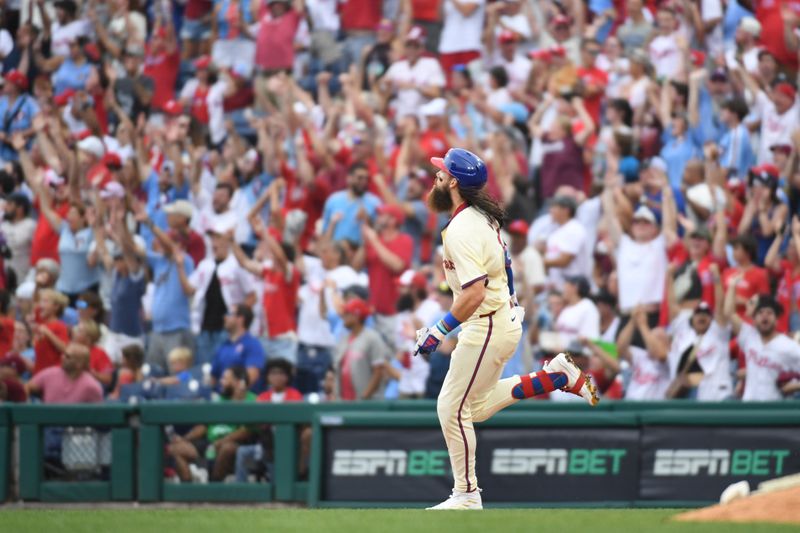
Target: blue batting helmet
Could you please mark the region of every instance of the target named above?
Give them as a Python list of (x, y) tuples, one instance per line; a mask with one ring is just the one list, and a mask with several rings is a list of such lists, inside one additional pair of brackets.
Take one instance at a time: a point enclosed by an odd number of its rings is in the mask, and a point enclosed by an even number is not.
[(451, 148), (446, 154), (444, 158), (431, 158), (431, 164), (444, 171), (455, 178), (461, 187), (470, 188), (480, 188), (485, 184), (488, 178), (486, 166), (483, 160), (476, 155), (469, 151), (461, 148)]

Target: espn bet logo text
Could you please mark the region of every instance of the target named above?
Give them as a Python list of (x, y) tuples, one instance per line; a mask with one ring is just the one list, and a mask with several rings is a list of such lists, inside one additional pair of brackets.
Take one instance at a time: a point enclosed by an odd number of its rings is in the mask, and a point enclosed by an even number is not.
[(616, 475), (620, 474), (621, 462), (628, 452), (624, 449), (579, 449), (552, 448), (548, 449), (495, 449), (492, 454), (491, 473), (497, 475), (534, 475), (538, 474), (553, 475)]
[(734, 450), (718, 449), (657, 449), (655, 455), (653, 471), (654, 476), (696, 476), (700, 475), (717, 476), (778, 476), (783, 475), (785, 460), (790, 454), (790, 450), (782, 449), (738, 449)]
[(335, 450), (331, 473), (336, 476), (440, 476), (449, 475), (451, 471), (447, 450), (342, 450)]

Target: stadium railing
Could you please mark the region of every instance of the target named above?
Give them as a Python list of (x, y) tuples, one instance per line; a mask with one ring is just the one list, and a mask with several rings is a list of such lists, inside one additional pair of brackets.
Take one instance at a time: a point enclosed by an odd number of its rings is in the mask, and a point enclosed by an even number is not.
[[(18, 476), (19, 484), (19, 498), (23, 500), (54, 501), (131, 501), (134, 497), (134, 430), (129, 420), (135, 409), (122, 405), (92, 405), (80, 406), (58, 405), (18, 405), (1, 409), (10, 415), (11, 421), (18, 432), (19, 452)], [(107, 456), (102, 462), (110, 471), (107, 480), (87, 481), (45, 481), (45, 430), (55, 427), (69, 429), (60, 436), (62, 447), (71, 448), (64, 443), (75, 441), (77, 446), (91, 444), (95, 449), (75, 451), (89, 456), (89, 462), (99, 463), (101, 455)], [(66, 450), (62, 450), (61, 459), (67, 464)]]
[[(218, 403), (202, 404), (156, 403), (144, 404), (139, 407), (141, 427), (140, 432), (138, 497), (141, 502), (170, 501), (215, 501), (219, 502), (236, 501), (306, 501), (308, 492), (308, 482), (298, 479), (296, 468), (299, 448), (298, 427), (313, 424), (315, 413), (333, 411), (376, 411), (389, 409), (390, 402), (350, 403), (311, 404), (280, 404), (254, 403), (230, 405)], [(166, 483), (162, 477), (164, 436), (163, 427), (172, 425), (214, 424), (216, 423), (243, 425), (270, 424), (274, 430), (274, 467), (273, 480), (268, 484), (232, 483), (211, 483), (200, 485)]]
[[(0, 405), (0, 503), (12, 497), (27, 501), (253, 502), (307, 502), (313, 505), (342, 505), (325, 492), (325, 475), (330, 475), (331, 447), (336, 445), (325, 432), (338, 428), (378, 428), (384, 441), (401, 447), (406, 436), (418, 428), (427, 431), (428, 450), (445, 450), (435, 411), (435, 401), (351, 402), (280, 404), (154, 403), (135, 405)], [(604, 402), (592, 410), (580, 403), (526, 402), (511, 407), (489, 421), (478, 425), (479, 431), (529, 431), (533, 428), (550, 428), (556, 433), (582, 427), (590, 437), (592, 427), (613, 433), (614, 427), (642, 433), (645, 429), (663, 427), (667, 433), (677, 426), (703, 428), (744, 427), (755, 442), (777, 429), (788, 439), (800, 439), (800, 410), (794, 401), (744, 404), (739, 402), (705, 403), (679, 400), (664, 402)], [(237, 484), (233, 483), (179, 484), (164, 480), (164, 449), (167, 425), (213, 424), (270, 424), (274, 431), (274, 471), (268, 483)], [(109, 453), (107, 475), (88, 481), (51, 481), (44, 476), (46, 429), (55, 426), (67, 428), (76, 442), (87, 442), (96, 447), (95, 460)], [(313, 424), (310, 479), (298, 479), (297, 462), (299, 450), (298, 428)], [(800, 468), (800, 444), (785, 464)], [(544, 447), (550, 444), (528, 442), (527, 433), (517, 446)], [(19, 447), (19, 464), (12, 464), (14, 441)], [(8, 490), (17, 471), (18, 491)], [(435, 483), (447, 483), (442, 475)]]
[(11, 465), (11, 456), (12, 428), (10, 422), (10, 410), (6, 410), (0, 409), (0, 502), (4, 502), (8, 497), (8, 489), (11, 472), (10, 463)]

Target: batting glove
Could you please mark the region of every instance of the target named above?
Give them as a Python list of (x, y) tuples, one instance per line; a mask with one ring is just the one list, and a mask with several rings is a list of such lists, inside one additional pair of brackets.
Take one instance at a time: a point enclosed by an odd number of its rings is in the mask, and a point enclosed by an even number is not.
[(431, 327), (423, 328), (417, 331), (416, 344), (413, 355), (424, 354), (424, 355), (432, 353), (436, 351), (442, 340), (454, 329), (461, 323), (449, 312), (444, 318)]
[(444, 339), (445, 335), (435, 324), (433, 327), (427, 327), (417, 330), (416, 335), (416, 343), (415, 350), (413, 355), (421, 354), (426, 355), (436, 351), (441, 342)]

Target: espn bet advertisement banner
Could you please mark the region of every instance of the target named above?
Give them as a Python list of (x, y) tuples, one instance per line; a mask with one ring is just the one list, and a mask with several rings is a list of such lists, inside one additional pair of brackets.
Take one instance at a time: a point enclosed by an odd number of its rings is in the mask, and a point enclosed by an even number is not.
[(753, 489), (763, 481), (800, 472), (800, 430), (796, 428), (764, 427), (733, 428), (727, 427), (661, 427), (647, 426), (642, 429), (642, 467), (640, 500), (716, 500), (727, 486), (738, 481), (747, 480)]
[(508, 502), (572, 502), (629, 501), (636, 498), (638, 475), (638, 429), (609, 429), (601, 431), (578, 428), (540, 429), (532, 428), (488, 428), (478, 432), (477, 465), (479, 485), (486, 491), (487, 501)]
[[(494, 502), (626, 501), (636, 499), (638, 478), (637, 461), (639, 431), (635, 429), (597, 431), (582, 429), (489, 428), (478, 431), (477, 471), (480, 485)], [(402, 502), (428, 501), (448, 495), (452, 487), (452, 477), (449, 459), (441, 432), (438, 428), (366, 429), (329, 426), (326, 430), (322, 500), (337, 501)]]
[[(800, 431), (796, 428), (750, 428), (647, 426), (641, 428), (478, 428), (477, 473), (487, 503), (518, 503), (670, 501), (715, 501), (727, 485), (746, 479), (754, 486), (765, 480), (800, 472)], [(376, 428), (329, 426), (324, 428), (324, 451), (320, 500), (335, 502), (429, 502), (446, 497), (452, 486), (451, 470), (441, 431), (437, 428)]]
[(402, 502), (425, 501), (432, 497), (425, 495), (448, 494), (452, 485), (451, 470), (441, 431), (433, 428), (412, 429), (408, 428), (378, 429), (328, 428), (325, 432), (324, 470), (321, 500), (388, 502)]

